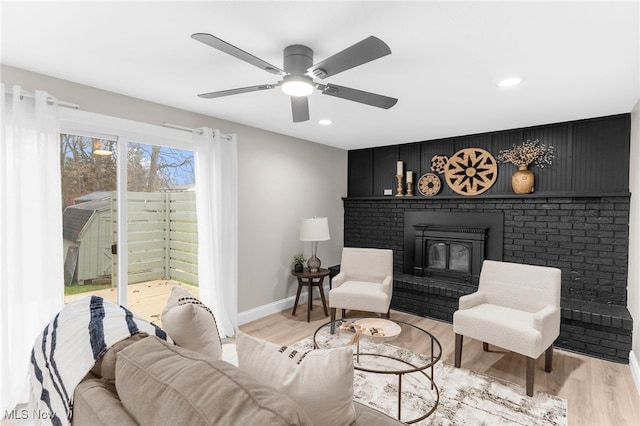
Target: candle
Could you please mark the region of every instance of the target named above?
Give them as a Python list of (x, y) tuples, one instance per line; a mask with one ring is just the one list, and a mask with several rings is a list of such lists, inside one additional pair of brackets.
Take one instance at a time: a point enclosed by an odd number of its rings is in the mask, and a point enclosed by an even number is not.
[(413, 172), (411, 171), (407, 171), (407, 181), (408, 183), (412, 183), (413, 181)]
[(402, 175), (403, 173), (403, 163), (402, 161), (398, 161), (397, 164), (397, 175)]

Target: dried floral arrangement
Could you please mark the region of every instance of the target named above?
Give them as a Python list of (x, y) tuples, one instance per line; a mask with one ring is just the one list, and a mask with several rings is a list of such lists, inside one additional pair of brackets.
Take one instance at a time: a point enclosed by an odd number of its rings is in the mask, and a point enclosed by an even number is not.
[(554, 157), (554, 147), (541, 144), (538, 139), (532, 141), (528, 140), (518, 145), (513, 145), (511, 149), (501, 150), (497, 158), (500, 162), (505, 163), (509, 162), (520, 167), (527, 167), (533, 163), (535, 166), (542, 168), (546, 165), (551, 165)]

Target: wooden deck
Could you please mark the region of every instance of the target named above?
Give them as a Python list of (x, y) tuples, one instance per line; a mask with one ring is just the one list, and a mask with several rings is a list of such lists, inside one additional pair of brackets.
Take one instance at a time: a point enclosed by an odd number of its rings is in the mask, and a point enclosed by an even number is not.
[[(200, 288), (171, 280), (156, 280), (143, 283), (129, 285), (127, 289), (127, 307), (136, 314), (152, 322), (161, 327), (160, 315), (169, 297), (171, 290), (175, 285), (184, 288), (198, 298)], [(115, 303), (117, 302), (117, 293), (115, 288), (66, 296), (65, 297), (65, 303), (69, 302), (88, 295), (96, 295)]]

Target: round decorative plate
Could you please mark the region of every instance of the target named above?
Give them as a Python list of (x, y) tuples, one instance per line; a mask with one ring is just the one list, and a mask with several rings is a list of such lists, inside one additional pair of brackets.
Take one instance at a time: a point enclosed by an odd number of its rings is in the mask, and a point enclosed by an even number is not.
[(443, 174), (444, 172), (449, 159), (446, 155), (434, 155), (431, 160), (431, 170), (436, 173), (439, 174)]
[(448, 186), (454, 191), (459, 194), (467, 196), (480, 194), (488, 190), (495, 182), (497, 178), (497, 166), (495, 158), (486, 150), (479, 148), (466, 148), (457, 152), (449, 158), (445, 171), (445, 180)]
[[(396, 323), (389, 320), (377, 318), (368, 318), (366, 319), (361, 319), (356, 321), (356, 323), (362, 326), (362, 334), (360, 335), (379, 340), (390, 340), (395, 338), (401, 333), (401, 327)], [(380, 336), (374, 335), (373, 330), (377, 331), (382, 335)]]
[(440, 179), (436, 174), (432, 173), (426, 173), (419, 179), (418, 184), (418, 188), (420, 193), (425, 196), (431, 196), (436, 195), (440, 191), (441, 187), (441, 183)]

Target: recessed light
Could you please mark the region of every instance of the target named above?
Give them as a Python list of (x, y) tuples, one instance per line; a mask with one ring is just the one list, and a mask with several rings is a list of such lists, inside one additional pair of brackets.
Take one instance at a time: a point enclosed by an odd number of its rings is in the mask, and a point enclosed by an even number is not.
[(326, 126), (327, 126), (332, 124), (332, 120), (328, 119), (322, 119), (317, 122), (321, 125)]
[(509, 87), (517, 85), (523, 82), (524, 79), (520, 77), (510, 77), (502, 80), (496, 84), (500, 87)]

